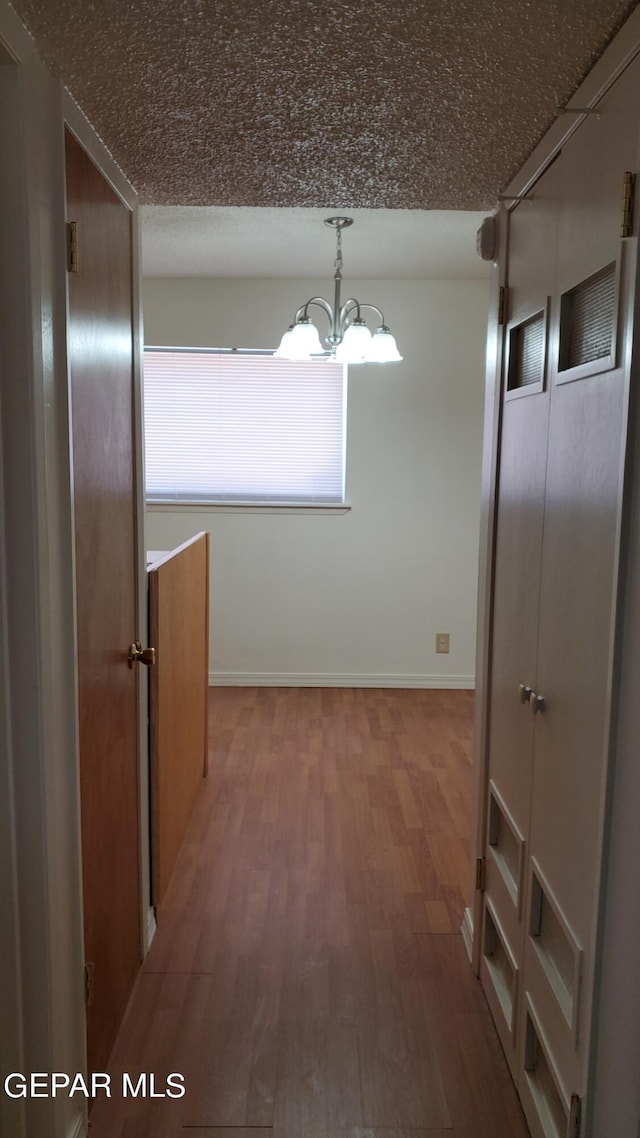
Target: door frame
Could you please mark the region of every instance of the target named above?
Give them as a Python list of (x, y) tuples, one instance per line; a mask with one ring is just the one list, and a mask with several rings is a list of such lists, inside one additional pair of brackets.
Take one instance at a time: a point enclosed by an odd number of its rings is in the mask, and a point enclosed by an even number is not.
[[(0, 928), (0, 1006), (11, 1014), (3, 1023), (2, 1058), (10, 1061), (9, 1070), (84, 1072), (86, 1063), (75, 624), (73, 508), (66, 331), (64, 129), (65, 121), (133, 213), (134, 340), (136, 361), (140, 359), (142, 338), (139, 278), (140, 240), (135, 194), (77, 106), (38, 58), (33, 41), (5, 0), (0, 0), (0, 50), (10, 57), (8, 88), (12, 105), (0, 128), (4, 176), (0, 189), (0, 209), (8, 221), (0, 275), (5, 304), (0, 305), (3, 405), (0, 434), (9, 457), (0, 485), (3, 532), (0, 541), (0, 624), (4, 636), (0, 661), (0, 704), (7, 713), (0, 743), (0, 787), (7, 792), (0, 807), (4, 841), (0, 845), (3, 899), (8, 917)], [(78, 1138), (86, 1134), (86, 1102), (62, 1097), (12, 1100), (0, 1093), (0, 1120), (16, 1138), (43, 1132), (55, 1138)], [(145, 953), (155, 926), (149, 917), (146, 677), (140, 676), (139, 702), (141, 871), (142, 875), (141, 947)], [(142, 424), (139, 365), (135, 373), (138, 500), (138, 636), (146, 638)]]

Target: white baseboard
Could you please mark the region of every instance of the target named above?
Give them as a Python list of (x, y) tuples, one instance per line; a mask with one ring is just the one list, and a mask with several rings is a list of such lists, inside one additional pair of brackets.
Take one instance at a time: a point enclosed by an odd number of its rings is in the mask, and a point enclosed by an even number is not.
[(469, 907), (465, 908), (461, 930), (463, 940), (469, 959), (470, 963), (473, 963), (473, 941), (474, 939), (473, 914)]
[(438, 689), (446, 690), (457, 689), (472, 690), (475, 686), (475, 677), (467, 675), (385, 674), (287, 673), (242, 673), (213, 671), (209, 673), (209, 686), (229, 686), (252, 687), (270, 686), (285, 687), (369, 688)]

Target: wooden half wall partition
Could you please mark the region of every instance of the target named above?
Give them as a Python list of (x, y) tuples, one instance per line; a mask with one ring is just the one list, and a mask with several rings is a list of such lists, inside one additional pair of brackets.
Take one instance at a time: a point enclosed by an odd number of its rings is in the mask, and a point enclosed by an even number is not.
[(208, 769), (207, 701), (209, 656), (209, 533), (201, 533), (171, 552), (151, 555), (148, 573), (150, 642), (156, 649), (156, 665), (150, 669), (150, 765), (152, 900), (157, 914), (161, 907), (200, 784)]

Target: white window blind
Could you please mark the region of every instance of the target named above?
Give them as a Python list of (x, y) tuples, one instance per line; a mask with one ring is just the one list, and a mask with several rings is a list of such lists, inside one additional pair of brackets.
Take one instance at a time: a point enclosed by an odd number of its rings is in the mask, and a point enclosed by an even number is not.
[(255, 352), (147, 348), (144, 353), (144, 391), (147, 500), (151, 502), (343, 503), (346, 401), (346, 367), (324, 358), (307, 362), (286, 361)]

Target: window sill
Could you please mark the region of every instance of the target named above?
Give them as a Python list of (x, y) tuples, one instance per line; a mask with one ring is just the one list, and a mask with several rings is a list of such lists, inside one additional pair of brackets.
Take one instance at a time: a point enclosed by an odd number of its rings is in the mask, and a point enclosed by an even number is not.
[(290, 503), (228, 503), (216, 501), (206, 502), (194, 502), (176, 501), (174, 502), (146, 502), (146, 509), (152, 513), (174, 512), (207, 513), (220, 513), (291, 514), (318, 514), (325, 515), (346, 514), (352, 509), (349, 503), (320, 503), (308, 502)]

